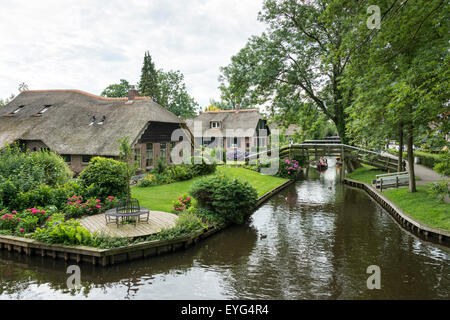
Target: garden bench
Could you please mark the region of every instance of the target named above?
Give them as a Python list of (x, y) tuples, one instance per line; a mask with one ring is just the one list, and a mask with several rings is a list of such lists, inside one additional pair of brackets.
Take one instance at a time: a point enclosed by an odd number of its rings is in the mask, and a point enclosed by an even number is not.
[(376, 175), (376, 180), (372, 180), (375, 187), (380, 189), (381, 192), (383, 190), (383, 188), (394, 187), (394, 185), (397, 189), (399, 186), (405, 185), (409, 185), (409, 174), (406, 170), (405, 172), (399, 172), (386, 174)]
[[(106, 211), (105, 214), (106, 224), (111, 223), (116, 223), (117, 227), (119, 227), (121, 220), (130, 221), (131, 218), (134, 218), (134, 226), (136, 227), (137, 222), (144, 221), (148, 223), (150, 210), (147, 208), (140, 206), (138, 200), (134, 198), (126, 198), (119, 200), (118, 205), (114, 208)], [(146, 215), (146, 217), (141, 219), (141, 215)]]

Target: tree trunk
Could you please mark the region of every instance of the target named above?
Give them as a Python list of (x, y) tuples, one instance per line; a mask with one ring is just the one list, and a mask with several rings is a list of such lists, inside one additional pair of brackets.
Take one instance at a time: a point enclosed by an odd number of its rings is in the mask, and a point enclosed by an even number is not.
[(414, 163), (413, 142), (413, 126), (414, 125), (410, 124), (408, 129), (407, 140), (407, 152), (409, 172), (409, 192), (413, 193), (417, 191), (416, 188), (414, 169)]
[(403, 143), (404, 145), (403, 138), (403, 125), (401, 122), (399, 125), (399, 144), (398, 161), (398, 165), (397, 172), (399, 172), (403, 171)]

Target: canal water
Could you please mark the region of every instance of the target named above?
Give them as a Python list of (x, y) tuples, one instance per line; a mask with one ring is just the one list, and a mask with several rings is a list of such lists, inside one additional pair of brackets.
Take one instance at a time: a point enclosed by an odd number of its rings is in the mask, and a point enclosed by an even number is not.
[[(0, 251), (0, 299), (448, 299), (450, 288), (450, 249), (419, 239), (403, 229), (377, 204), (362, 191), (339, 184), (338, 171), (330, 158), (330, 168), (321, 174), (310, 168), (306, 179), (299, 181), (273, 197), (256, 211), (245, 225), (231, 227), (199, 243), (188, 250), (104, 268), (80, 263), (82, 288), (69, 290), (66, 283), (69, 276), (66, 271), (69, 264), (63, 261), (27, 256)], [(381, 289), (367, 289), (367, 279), (372, 275), (366, 271), (372, 264), (379, 267)]]

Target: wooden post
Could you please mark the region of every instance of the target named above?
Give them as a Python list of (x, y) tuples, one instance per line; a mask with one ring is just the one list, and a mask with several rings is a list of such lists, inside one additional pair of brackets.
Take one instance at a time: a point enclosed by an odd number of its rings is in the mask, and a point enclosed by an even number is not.
[(380, 192), (382, 192), (383, 182), (383, 178), (381, 178), (380, 181)]
[(396, 176), (396, 188), (398, 188), (399, 184), (399, 178), (400, 177)]

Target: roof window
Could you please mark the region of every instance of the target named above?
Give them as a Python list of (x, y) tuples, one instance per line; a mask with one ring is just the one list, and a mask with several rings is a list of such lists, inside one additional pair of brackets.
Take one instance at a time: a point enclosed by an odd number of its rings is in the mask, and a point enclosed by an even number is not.
[(52, 106), (50, 105), (45, 105), (44, 108), (39, 111), (38, 114), (42, 115), (44, 113)]

